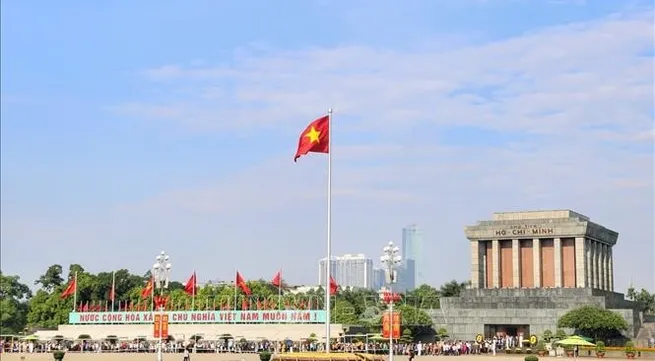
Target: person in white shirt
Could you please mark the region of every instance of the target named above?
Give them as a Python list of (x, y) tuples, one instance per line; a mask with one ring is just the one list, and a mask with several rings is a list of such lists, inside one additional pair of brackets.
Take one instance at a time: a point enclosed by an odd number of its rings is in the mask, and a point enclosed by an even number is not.
[(183, 361), (190, 361), (190, 358), (189, 349), (187, 348), (184, 349), (183, 357)]

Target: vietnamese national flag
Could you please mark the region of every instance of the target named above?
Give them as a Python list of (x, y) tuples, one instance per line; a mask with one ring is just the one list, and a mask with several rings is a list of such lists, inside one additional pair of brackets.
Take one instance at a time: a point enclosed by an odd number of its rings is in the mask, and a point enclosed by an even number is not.
[(76, 278), (73, 278), (69, 283), (62, 293), (60, 297), (63, 299), (65, 299), (70, 296), (74, 294), (75, 294), (77, 286), (77, 282)]
[(252, 293), (250, 289), (241, 275), (237, 270), (236, 277), (236, 286), (240, 288), (247, 296), (250, 296)]
[(194, 271), (192, 275), (187, 282), (184, 288), (185, 293), (186, 293), (192, 296), (195, 296), (197, 292), (197, 279), (195, 271)]
[(146, 285), (142, 291), (141, 293), (141, 297), (143, 298), (147, 298), (152, 294), (153, 290), (153, 280), (151, 277), (146, 284)]
[(272, 280), (271, 284), (272, 283), (275, 286), (279, 288), (281, 287), (282, 283), (281, 275), (281, 271), (278, 271)]
[(330, 290), (330, 295), (333, 295), (337, 293), (338, 291), (338, 287), (339, 287), (337, 283), (331, 275), (330, 277), (330, 286), (329, 284)]
[(329, 153), (329, 137), (330, 117), (328, 114), (317, 119), (310, 123), (300, 136), (297, 150), (293, 160), (296, 162), (298, 158), (311, 152), (318, 153)]
[(242, 304), (241, 309), (244, 310), (248, 310), (249, 308), (248, 299), (244, 297), (242, 300)]

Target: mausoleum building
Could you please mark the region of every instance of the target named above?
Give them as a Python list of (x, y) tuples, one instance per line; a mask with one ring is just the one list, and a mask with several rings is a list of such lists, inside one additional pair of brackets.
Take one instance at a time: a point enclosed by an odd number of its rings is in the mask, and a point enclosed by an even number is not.
[(529, 334), (540, 335), (547, 329), (555, 332), (558, 318), (572, 309), (585, 305), (595, 305), (618, 312), (626, 319), (630, 327), (627, 336), (633, 336), (640, 326), (639, 318), (633, 303), (625, 300), (622, 294), (614, 292), (613, 262), (612, 247), (617, 244), (618, 233), (591, 221), (588, 217), (570, 210), (510, 212), (495, 213), (490, 220), (481, 221), (474, 225), (465, 227), (465, 235), (470, 243), (471, 255), (471, 288), (463, 291), (459, 297), (441, 299), (441, 310), (435, 310), (431, 316), (437, 328), (446, 327), (454, 339), (473, 339), (478, 333), (487, 337), (510, 335), (527, 338)]

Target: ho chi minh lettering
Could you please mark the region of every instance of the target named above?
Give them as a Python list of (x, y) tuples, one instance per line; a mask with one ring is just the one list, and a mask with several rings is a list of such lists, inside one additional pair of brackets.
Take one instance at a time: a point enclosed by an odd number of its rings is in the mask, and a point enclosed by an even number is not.
[(534, 227), (536, 228), (511, 229), (494, 230), (494, 236), (535, 236), (552, 235), (555, 233), (553, 228)]

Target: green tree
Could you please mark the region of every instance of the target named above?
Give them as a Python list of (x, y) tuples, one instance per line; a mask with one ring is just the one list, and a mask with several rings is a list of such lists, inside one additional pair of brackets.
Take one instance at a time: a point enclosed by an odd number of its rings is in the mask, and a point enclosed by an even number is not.
[[(394, 312), (400, 312), (401, 316), (401, 324), (403, 329), (410, 329), (411, 333), (416, 337), (420, 335), (432, 332), (432, 320), (426, 312), (420, 309), (406, 304), (394, 306)], [(382, 314), (377, 321), (377, 328), (380, 329), (382, 324)]]
[(561, 340), (567, 338), (567, 336), (566, 332), (562, 329), (556, 329), (556, 331), (554, 337), (555, 340)]
[(71, 297), (65, 300), (60, 299), (60, 295), (63, 290), (61, 285), (57, 290), (58, 292), (49, 293), (44, 290), (39, 290), (30, 301), (29, 311), (27, 315), (28, 324), (35, 327), (44, 328), (56, 328), (59, 324), (64, 324), (68, 322), (68, 315), (73, 309)]
[(347, 325), (353, 325), (358, 324), (358, 316), (356, 312), (356, 308), (349, 301), (342, 299), (337, 299), (334, 303), (331, 315), (332, 322)]
[(448, 330), (447, 329), (442, 327), (443, 328), (439, 328), (436, 332), (436, 336), (439, 340), (443, 340), (448, 338), (449, 336)]
[(591, 337), (596, 340), (607, 340), (608, 338), (618, 336), (621, 331), (629, 329), (627, 323), (618, 313), (595, 306), (583, 306), (572, 310), (563, 315), (558, 321), (558, 327), (569, 328), (575, 329), (584, 336)]
[(399, 341), (406, 344), (413, 342), (413, 338), (411, 329), (407, 328), (405, 328), (404, 330), (403, 328), (402, 334)]
[(424, 284), (406, 293), (405, 298), (405, 302), (410, 305), (424, 309), (436, 309), (440, 308), (440, 291), (431, 286), (426, 284)]
[(455, 280), (451, 280), (453, 281), (448, 282), (441, 286), (439, 291), (440, 297), (457, 297), (460, 295), (461, 291), (465, 289), (470, 285), (470, 281), (460, 282)]
[(651, 294), (646, 290), (642, 288), (638, 293), (633, 286), (628, 288), (626, 295), (628, 299), (636, 303), (638, 310), (646, 314), (655, 314), (655, 293)]
[(14, 276), (4, 275), (0, 270), (0, 334), (9, 334), (21, 332), (27, 323), (27, 315), (28, 309), (27, 300), (31, 295), (29, 288), (20, 282), (19, 276)]
[(41, 288), (47, 291), (51, 291), (55, 288), (59, 286), (63, 283), (62, 273), (63, 271), (62, 266), (58, 264), (53, 264), (55, 265), (51, 265), (43, 275), (39, 277), (40, 278), (33, 283), (36, 285), (41, 285)]

